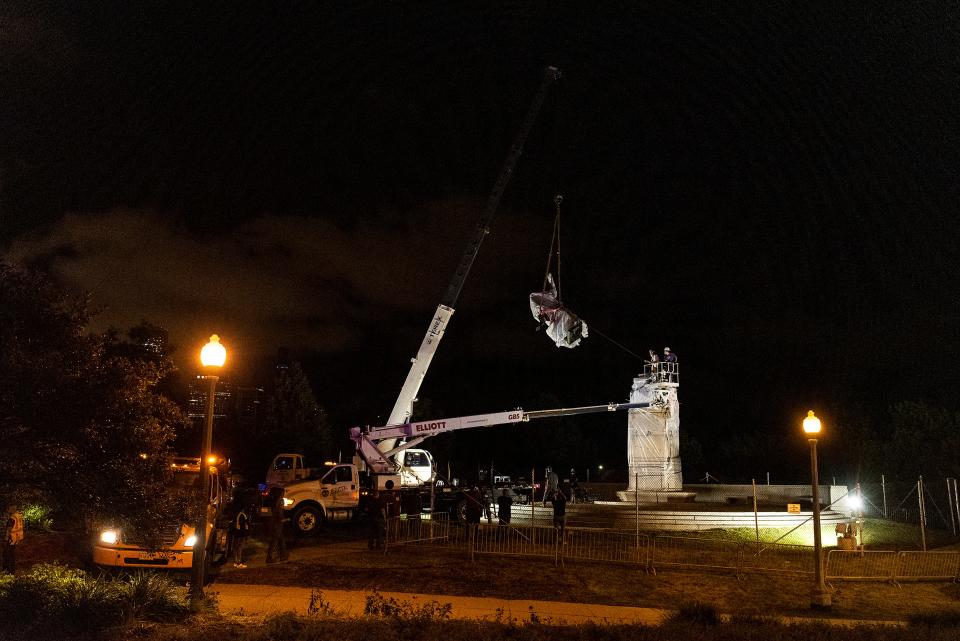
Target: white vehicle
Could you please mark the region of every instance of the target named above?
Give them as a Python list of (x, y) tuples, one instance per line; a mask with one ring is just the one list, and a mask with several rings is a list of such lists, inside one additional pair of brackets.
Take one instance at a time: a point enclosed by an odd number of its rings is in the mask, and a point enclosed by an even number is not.
[[(146, 547), (146, 537), (115, 527), (105, 527), (100, 530), (93, 548), (93, 560), (95, 564), (108, 567), (164, 568), (186, 570), (192, 568), (193, 552), (197, 540), (195, 524), (172, 524), (161, 532), (159, 549)], [(217, 525), (230, 498), (230, 483), (225, 461), (217, 459), (210, 464), (211, 484), (207, 503), (208, 519), (207, 543), (208, 547), (206, 558), (215, 563), (226, 558), (228, 543), (228, 529)], [(195, 497), (200, 487), (200, 458), (177, 458), (173, 461), (174, 477), (169, 491)]]
[[(269, 482), (285, 487), (284, 500), (285, 512), (290, 514), (297, 532), (303, 534), (314, 534), (325, 521), (347, 520), (353, 517), (360, 502), (360, 480), (357, 468), (354, 464), (334, 464), (320, 468), (306, 468), (301, 454), (280, 454), (275, 457), (267, 476)], [(291, 471), (293, 478), (288, 482), (282, 481), (289, 475), (277, 473)], [(263, 507), (260, 513), (269, 512), (269, 508)]]

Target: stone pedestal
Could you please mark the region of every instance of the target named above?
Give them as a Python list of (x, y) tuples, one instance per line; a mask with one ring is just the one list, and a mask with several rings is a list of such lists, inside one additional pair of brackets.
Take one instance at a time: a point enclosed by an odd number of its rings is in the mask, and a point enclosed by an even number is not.
[(629, 482), (627, 490), (617, 493), (622, 501), (667, 502), (692, 499), (693, 494), (683, 492), (679, 443), (679, 430), (678, 375), (668, 377), (661, 374), (646, 372), (645, 376), (634, 379), (630, 398), (631, 402), (651, 402), (652, 407), (630, 410), (628, 416), (627, 444), (628, 454)]

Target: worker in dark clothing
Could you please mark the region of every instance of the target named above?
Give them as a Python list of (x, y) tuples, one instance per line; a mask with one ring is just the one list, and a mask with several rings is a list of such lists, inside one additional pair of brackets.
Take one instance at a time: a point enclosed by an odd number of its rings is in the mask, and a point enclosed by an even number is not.
[(553, 507), (553, 524), (558, 533), (559, 537), (562, 539), (565, 530), (566, 512), (566, 507), (568, 499), (567, 493), (563, 490), (570, 491), (566, 488), (558, 488), (554, 494), (552, 499)]
[(378, 490), (374, 490), (368, 499), (366, 506), (366, 512), (370, 519), (370, 525), (368, 545), (368, 550), (383, 549), (385, 540), (386, 530), (386, 506), (384, 498)]
[(234, 567), (242, 569), (247, 567), (243, 559), (243, 553), (246, 540), (251, 528), (250, 518), (245, 506), (239, 498), (235, 503), (235, 510), (232, 518), (230, 534), (231, 536), (231, 544), (234, 555)]
[(388, 479), (385, 484), (385, 491), (381, 493), (386, 509), (385, 513), (387, 519), (398, 517), (401, 511), (400, 498), (394, 490), (395, 485), (393, 480)]
[(676, 353), (672, 352), (669, 347), (665, 347), (664, 352), (663, 361), (665, 362), (664, 371), (666, 378), (669, 382), (675, 382), (677, 370), (678, 357), (677, 357)]
[(393, 480), (388, 479), (384, 485), (385, 491), (381, 493), (384, 502), (385, 514), (384, 533), (385, 541), (389, 541), (391, 535), (395, 537), (398, 535), (399, 521), (401, 510), (400, 495), (394, 491), (395, 484)]
[(498, 513), (499, 525), (509, 525), (511, 520), (511, 509), (513, 501), (509, 494), (508, 489), (503, 489), (501, 496), (497, 498)]
[(480, 493), (478, 487), (474, 487), (466, 491), (465, 496), (466, 505), (465, 506), (465, 515), (467, 523), (479, 524), (482, 516), (483, 508), (480, 497)]
[(2, 568), (5, 572), (14, 573), (16, 560), (16, 549), (24, 537), (24, 521), (23, 516), (16, 504), (12, 504), (8, 507), (0, 525), (4, 526), (0, 530), (2, 537), (0, 544), (0, 556), (2, 556)]
[(477, 533), (483, 510), (480, 493), (478, 488), (474, 486), (465, 493), (465, 515), (468, 533), (468, 544), (472, 547), (474, 541)]
[(559, 478), (556, 472), (553, 471), (551, 467), (548, 466), (545, 471), (544, 491), (543, 500), (543, 506), (545, 507), (547, 502), (551, 501), (553, 494), (559, 487)]
[(284, 506), (284, 488), (277, 486), (273, 486), (268, 493), (268, 501), (270, 509), (270, 515), (268, 521), (269, 544), (266, 561), (268, 563), (274, 563), (288, 560), (288, 555), (283, 534)]

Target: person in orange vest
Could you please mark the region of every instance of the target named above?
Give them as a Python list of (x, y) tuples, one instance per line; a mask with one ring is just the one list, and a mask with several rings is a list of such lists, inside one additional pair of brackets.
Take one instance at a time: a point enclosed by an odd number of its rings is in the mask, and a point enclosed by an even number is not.
[(14, 572), (16, 560), (16, 546), (24, 539), (24, 519), (16, 504), (11, 504), (8, 508), (4, 525), (2, 547), (2, 564), (3, 570), (10, 573)]

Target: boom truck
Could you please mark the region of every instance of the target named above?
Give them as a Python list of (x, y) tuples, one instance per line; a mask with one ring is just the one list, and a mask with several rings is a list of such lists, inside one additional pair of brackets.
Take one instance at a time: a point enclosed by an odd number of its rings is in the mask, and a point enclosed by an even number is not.
[[(331, 465), (327, 470), (305, 468), (302, 455), (285, 453), (276, 456), (267, 475), (267, 483), (279, 483), (285, 486), (285, 509), (291, 517), (297, 533), (313, 534), (325, 520), (343, 520), (351, 518), (360, 508), (362, 494), (373, 489), (386, 489), (388, 481), (399, 492), (430, 492), (436, 479), (433, 456), (426, 450), (413, 448), (432, 435), (463, 429), (526, 422), (531, 419), (627, 409), (647, 405), (626, 403), (528, 412), (520, 409), (504, 412), (416, 422), (409, 421), (416, 396), (455, 309), (458, 298), (483, 241), (490, 232), (492, 221), (550, 87), (562, 76), (556, 67), (548, 67), (481, 213), (477, 228), (467, 245), (428, 327), (385, 426), (350, 429), (350, 437), (357, 447), (353, 462)], [(441, 505), (431, 504), (431, 509), (457, 512), (463, 496), (444, 492)]]
[[(396, 491), (423, 493), (422, 502), (435, 511), (445, 511), (461, 518), (465, 499), (459, 491), (435, 493), (431, 491), (435, 476), (432, 457), (427, 450), (412, 449), (431, 436), (459, 430), (500, 425), (525, 423), (535, 419), (579, 415), (650, 407), (654, 403), (610, 403), (601, 405), (528, 411), (519, 408), (509, 411), (366, 428), (354, 427), (349, 431), (357, 451), (356, 462), (336, 464), (324, 472), (305, 468), (301, 454), (281, 454), (276, 456), (267, 480), (281, 483), (282, 472), (300, 470), (300, 480), (285, 483), (285, 508), (290, 514), (298, 534), (313, 534), (325, 520), (343, 520), (351, 518), (361, 506), (362, 490), (386, 488), (386, 481), (393, 481)], [(385, 453), (380, 446), (384, 441), (405, 441)]]

